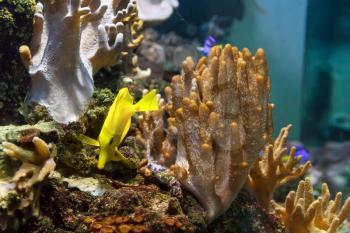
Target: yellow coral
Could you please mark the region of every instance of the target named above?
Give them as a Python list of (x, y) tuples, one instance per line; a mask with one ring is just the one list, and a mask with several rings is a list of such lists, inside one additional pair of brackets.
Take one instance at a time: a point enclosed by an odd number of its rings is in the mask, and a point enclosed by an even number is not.
[(2, 145), (4, 149), (4, 153), (8, 156), (11, 157), (16, 158), (24, 162), (27, 162), (35, 164), (40, 164), (48, 159), (49, 159), (50, 155), (49, 146), (46, 142), (38, 137), (33, 137), (32, 142), (34, 146), (34, 150), (30, 150), (24, 149), (12, 143), (8, 142), (3, 142)]
[(310, 179), (306, 179), (305, 181), (300, 181), (296, 193), (295, 191), (291, 191), (286, 198), (284, 206), (278, 204), (273, 202), (273, 206), (276, 214), (281, 220), (286, 227), (289, 233), (310, 233), (318, 231), (323, 231), (329, 233), (335, 233), (340, 224), (343, 222), (350, 211), (350, 196), (341, 208), (341, 203), (342, 193), (338, 192), (335, 197), (335, 199), (330, 201), (330, 193), (327, 184), (323, 183), (321, 196), (317, 200), (313, 196), (313, 188)]
[[(22, 164), (16, 172), (13, 177), (8, 180), (6, 179), (0, 179), (0, 201), (2, 204), (2, 208), (0, 226), (0, 230), (6, 230), (11, 225), (18, 220), (20, 215), (20, 221), (24, 222), (31, 217), (37, 217), (39, 214), (39, 197), (40, 185), (55, 168), (56, 165), (53, 158), (56, 154), (56, 150), (55, 146), (50, 153), (50, 146), (44, 141), (38, 137), (34, 137), (32, 141), (34, 145), (34, 150), (24, 149), (9, 142), (3, 142), (2, 145), (4, 148), (5, 155), (21, 160)], [(15, 194), (16, 200), (15, 204), (12, 202), (13, 198), (8, 197)]]
[(289, 131), (292, 126), (288, 125), (287, 127), (282, 128), (279, 135), (273, 144), (269, 144), (265, 146), (264, 155), (255, 162), (252, 168), (247, 181), (247, 187), (256, 197), (261, 206), (268, 210), (271, 199), (272, 200), (274, 191), (279, 187), (306, 174), (311, 166), (311, 161), (299, 166), (301, 158), (295, 156), (296, 150), (293, 146), (291, 150), (287, 161), (283, 161), (283, 156), (285, 156), (287, 152), (287, 148), (286, 144)]

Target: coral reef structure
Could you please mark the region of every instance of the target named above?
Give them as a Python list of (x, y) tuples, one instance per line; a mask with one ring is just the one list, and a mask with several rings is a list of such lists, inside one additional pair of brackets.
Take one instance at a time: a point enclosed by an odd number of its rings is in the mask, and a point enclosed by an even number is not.
[[(22, 45), (19, 49), (21, 59), (31, 78), (31, 90), (27, 96), (26, 103), (38, 102), (34, 110), (21, 119), (36, 125), (9, 125), (0, 127), (0, 231), (21, 232), (199, 232), (311, 233), (316, 231), (334, 233), (350, 212), (350, 198), (341, 206), (341, 192), (331, 202), (328, 186), (324, 184), (320, 198), (314, 198), (310, 180), (301, 181), (297, 190), (289, 193), (283, 206), (272, 201), (274, 191), (284, 184), (304, 175), (310, 167), (310, 163), (300, 164), (294, 148), (287, 154), (286, 139), (291, 126), (284, 127), (277, 139), (273, 141), (272, 113), (273, 105), (269, 103), (270, 83), (264, 51), (259, 48), (254, 56), (247, 48), (241, 51), (230, 45), (213, 47), (207, 57), (198, 60), (196, 43), (184, 40), (172, 33), (162, 37), (160, 43), (152, 30), (145, 34), (146, 42), (139, 50), (139, 57), (134, 56), (133, 51), (145, 37), (139, 34), (144, 20), (151, 25), (167, 19), (179, 4), (177, 0), (51, 0), (39, 1), (36, 5), (34, 20), (32, 25), (34, 0), (19, 0), (17, 4), (25, 6), (18, 15), (27, 19), (22, 25), (31, 24), (23, 35), (12, 38), (23, 38), (10, 48), (18, 50), (18, 44), (28, 44), (30, 30), (35, 30), (30, 46)], [(14, 0), (0, 11), (0, 22), (6, 21), (6, 28), (13, 29), (19, 20), (12, 16)], [(175, 74), (169, 86), (164, 89), (166, 99), (144, 89), (160, 88)], [(118, 64), (114, 69), (105, 69), (95, 78), (98, 89), (94, 91), (94, 76), (100, 69)], [(13, 64), (4, 66), (7, 86)], [(178, 65), (186, 55), (180, 75)], [(135, 104), (128, 90), (140, 101)], [(121, 93), (112, 104), (117, 88)], [(79, 142), (79, 134), (92, 136), (80, 138), (85, 144)], [(0, 90), (6, 90), (4, 82), (0, 82)], [(16, 100), (6, 97), (6, 103)], [(245, 183), (250, 192), (242, 189)], [(114, 79), (100, 80), (115, 75)], [(150, 70), (139, 69), (138, 64)], [(4, 58), (10, 54), (7, 50)]]
[(302, 165), (300, 165), (301, 157), (296, 157), (296, 151), (295, 147), (292, 147), (288, 156), (288, 160), (282, 160), (287, 154), (287, 148), (286, 144), (288, 135), (291, 125), (287, 125), (289, 126), (282, 128), (279, 135), (272, 145), (272, 143), (265, 146), (264, 154), (256, 160), (250, 172), (247, 182), (247, 186), (250, 192), (256, 196), (261, 206), (268, 210), (270, 202), (273, 197), (274, 191), (281, 186), (287, 183), (305, 175), (311, 166), (311, 162), (309, 161)]
[(274, 203), (273, 202), (275, 212), (280, 218), (282, 222), (286, 227), (289, 233), (306, 233), (319, 232), (336, 233), (339, 226), (346, 218), (350, 211), (350, 198), (347, 199), (342, 207), (341, 206), (342, 192), (337, 193), (334, 200), (330, 200), (330, 193), (327, 184), (322, 184), (322, 193), (320, 197), (316, 199), (313, 196), (313, 190), (310, 179), (306, 179), (305, 181), (300, 181), (296, 191), (291, 191), (286, 198), (284, 206)]
[[(169, 100), (165, 108), (170, 116), (168, 120), (168, 137), (164, 139), (160, 154), (149, 154), (149, 162), (157, 161), (171, 169), (184, 187), (196, 196), (207, 212), (207, 221), (210, 222), (218, 216), (226, 211), (246, 181), (249, 171), (272, 131), (271, 113), (273, 105), (269, 103), (270, 84), (267, 74), (267, 66), (263, 49), (259, 49), (254, 57), (247, 48), (241, 52), (235, 47), (227, 45), (222, 49), (218, 46), (213, 48), (208, 58), (202, 58), (196, 66), (190, 57), (183, 62), (182, 75), (173, 77), (171, 85), (164, 90)], [(160, 136), (154, 136), (158, 141)], [(160, 120), (155, 125), (159, 125)]]
[(178, 8), (179, 4), (178, 0), (137, 0), (137, 3), (139, 11), (139, 18), (145, 22), (148, 23), (152, 23), (152, 24), (161, 22), (167, 19), (172, 15), (174, 8)]
[(38, 137), (34, 137), (32, 140), (35, 149), (31, 150), (21, 148), (10, 142), (3, 142), (4, 151), (7, 156), (20, 160), (22, 164), (11, 179), (0, 179), (0, 230), (15, 229), (22, 224), (28, 219), (33, 216), (39, 216), (39, 203), (40, 185), (50, 173), (54, 170), (56, 165), (53, 159), (55, 155), (55, 149), (51, 152), (48, 144)]
[(116, 64), (124, 55), (141, 42), (142, 38), (138, 34), (140, 23), (136, 18), (136, 3), (132, 1), (116, 1), (102, 0), (82, 1), (78, 0), (70, 1), (46, 1), (37, 4), (34, 25), (34, 34), (30, 50), (28, 46), (20, 46), (20, 52), (22, 59), (30, 74), (32, 83), (31, 90), (27, 97), (27, 102), (36, 102), (46, 107), (53, 119), (61, 123), (68, 123), (77, 119), (85, 108), (86, 103), (93, 91), (93, 74), (103, 67)]

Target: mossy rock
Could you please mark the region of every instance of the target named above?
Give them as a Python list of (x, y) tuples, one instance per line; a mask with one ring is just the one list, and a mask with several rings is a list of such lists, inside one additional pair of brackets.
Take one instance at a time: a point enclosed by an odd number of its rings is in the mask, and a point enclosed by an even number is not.
[(269, 214), (257, 203), (256, 199), (251, 196), (248, 191), (242, 190), (234, 201), (229, 209), (225, 214), (214, 221), (208, 228), (208, 232), (213, 233), (284, 233), (285, 229), (278, 219), (273, 215)]
[[(52, 179), (44, 184), (40, 197), (41, 218), (26, 223), (18, 232), (113, 232), (108, 230), (114, 229), (118, 233), (117, 229), (125, 228), (129, 227), (136, 230), (131, 232), (174, 233), (183, 233), (187, 232), (196, 233), (201, 233), (205, 231), (204, 214), (203, 210), (195, 200), (189, 201), (183, 209), (181, 202), (178, 198), (174, 197), (167, 191), (160, 188), (155, 185), (147, 183), (134, 184), (132, 185), (105, 177), (100, 176), (97, 178), (89, 178), (97, 180), (104, 185), (105, 191), (95, 196), (88, 192), (81, 191), (81, 186), (74, 182), (75, 186), (72, 186), (72, 180), (79, 181), (85, 178), (74, 177), (67, 179), (63, 182), (59, 179)], [(46, 226), (49, 231), (43, 231)], [(197, 214), (196, 218), (189, 217)], [(191, 213), (194, 209), (196, 213)], [(140, 231), (136, 231), (137, 227)]]
[(21, 45), (30, 43), (33, 29), (33, 19), (35, 11), (35, 0), (0, 0), (0, 52), (0, 124), (2, 125), (12, 123), (21, 123), (21, 118), (17, 109), (23, 101), (30, 86), (30, 79), (21, 61), (18, 50)]

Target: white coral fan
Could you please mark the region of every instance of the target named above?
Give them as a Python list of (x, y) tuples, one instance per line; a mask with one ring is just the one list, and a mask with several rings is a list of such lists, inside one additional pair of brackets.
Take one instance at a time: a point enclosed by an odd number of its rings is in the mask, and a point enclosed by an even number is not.
[(161, 22), (167, 19), (172, 15), (174, 8), (178, 8), (179, 4), (177, 0), (137, 0), (137, 4), (139, 9), (139, 16), (143, 21), (152, 23)]
[(112, 65), (118, 62), (124, 49), (129, 43), (127, 36), (130, 31), (130, 25), (125, 24), (126, 19), (136, 12), (136, 2), (127, 0), (45, 0), (37, 4), (34, 25), (34, 33), (30, 50), (28, 46), (21, 46), (20, 51), (22, 59), (32, 78), (32, 85), (31, 90), (27, 97), (27, 102), (36, 102), (46, 107), (55, 121), (65, 124), (76, 120), (85, 108), (87, 101), (91, 96), (93, 91), (93, 74), (103, 67)]

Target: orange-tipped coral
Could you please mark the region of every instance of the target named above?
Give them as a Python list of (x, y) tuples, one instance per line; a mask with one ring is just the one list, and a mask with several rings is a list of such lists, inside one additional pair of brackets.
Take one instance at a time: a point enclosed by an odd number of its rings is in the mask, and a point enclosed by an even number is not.
[(283, 160), (283, 156), (287, 155), (287, 148), (286, 144), (288, 135), (291, 125), (287, 125), (289, 126), (282, 128), (279, 135), (273, 144), (266, 144), (263, 156), (258, 158), (258, 159), (254, 164), (249, 175), (247, 182), (247, 186), (251, 193), (255, 195), (261, 205), (267, 210), (269, 209), (269, 204), (273, 197), (274, 191), (279, 187), (306, 174), (306, 173), (311, 166), (311, 162), (300, 165), (301, 158), (297, 158), (295, 154), (296, 152), (294, 146), (290, 151), (287, 162)]
[[(270, 84), (267, 73), (267, 66), (263, 49), (259, 49), (254, 57), (247, 48), (241, 52), (235, 47), (227, 45), (222, 49), (218, 46), (213, 48), (208, 58), (202, 58), (196, 66), (191, 58), (187, 58), (183, 63), (182, 75), (174, 76), (170, 87), (165, 89), (168, 101), (164, 109), (169, 113), (167, 134), (163, 136), (161, 148), (149, 154), (149, 162), (155, 160), (164, 165), (170, 167), (173, 173), (185, 188), (195, 195), (207, 211), (207, 221), (210, 222), (226, 211), (244, 184), (252, 165), (257, 158), (272, 131), (271, 113), (272, 107), (269, 101)], [(156, 125), (161, 125), (160, 120)], [(161, 120), (158, 116), (156, 119)]]

